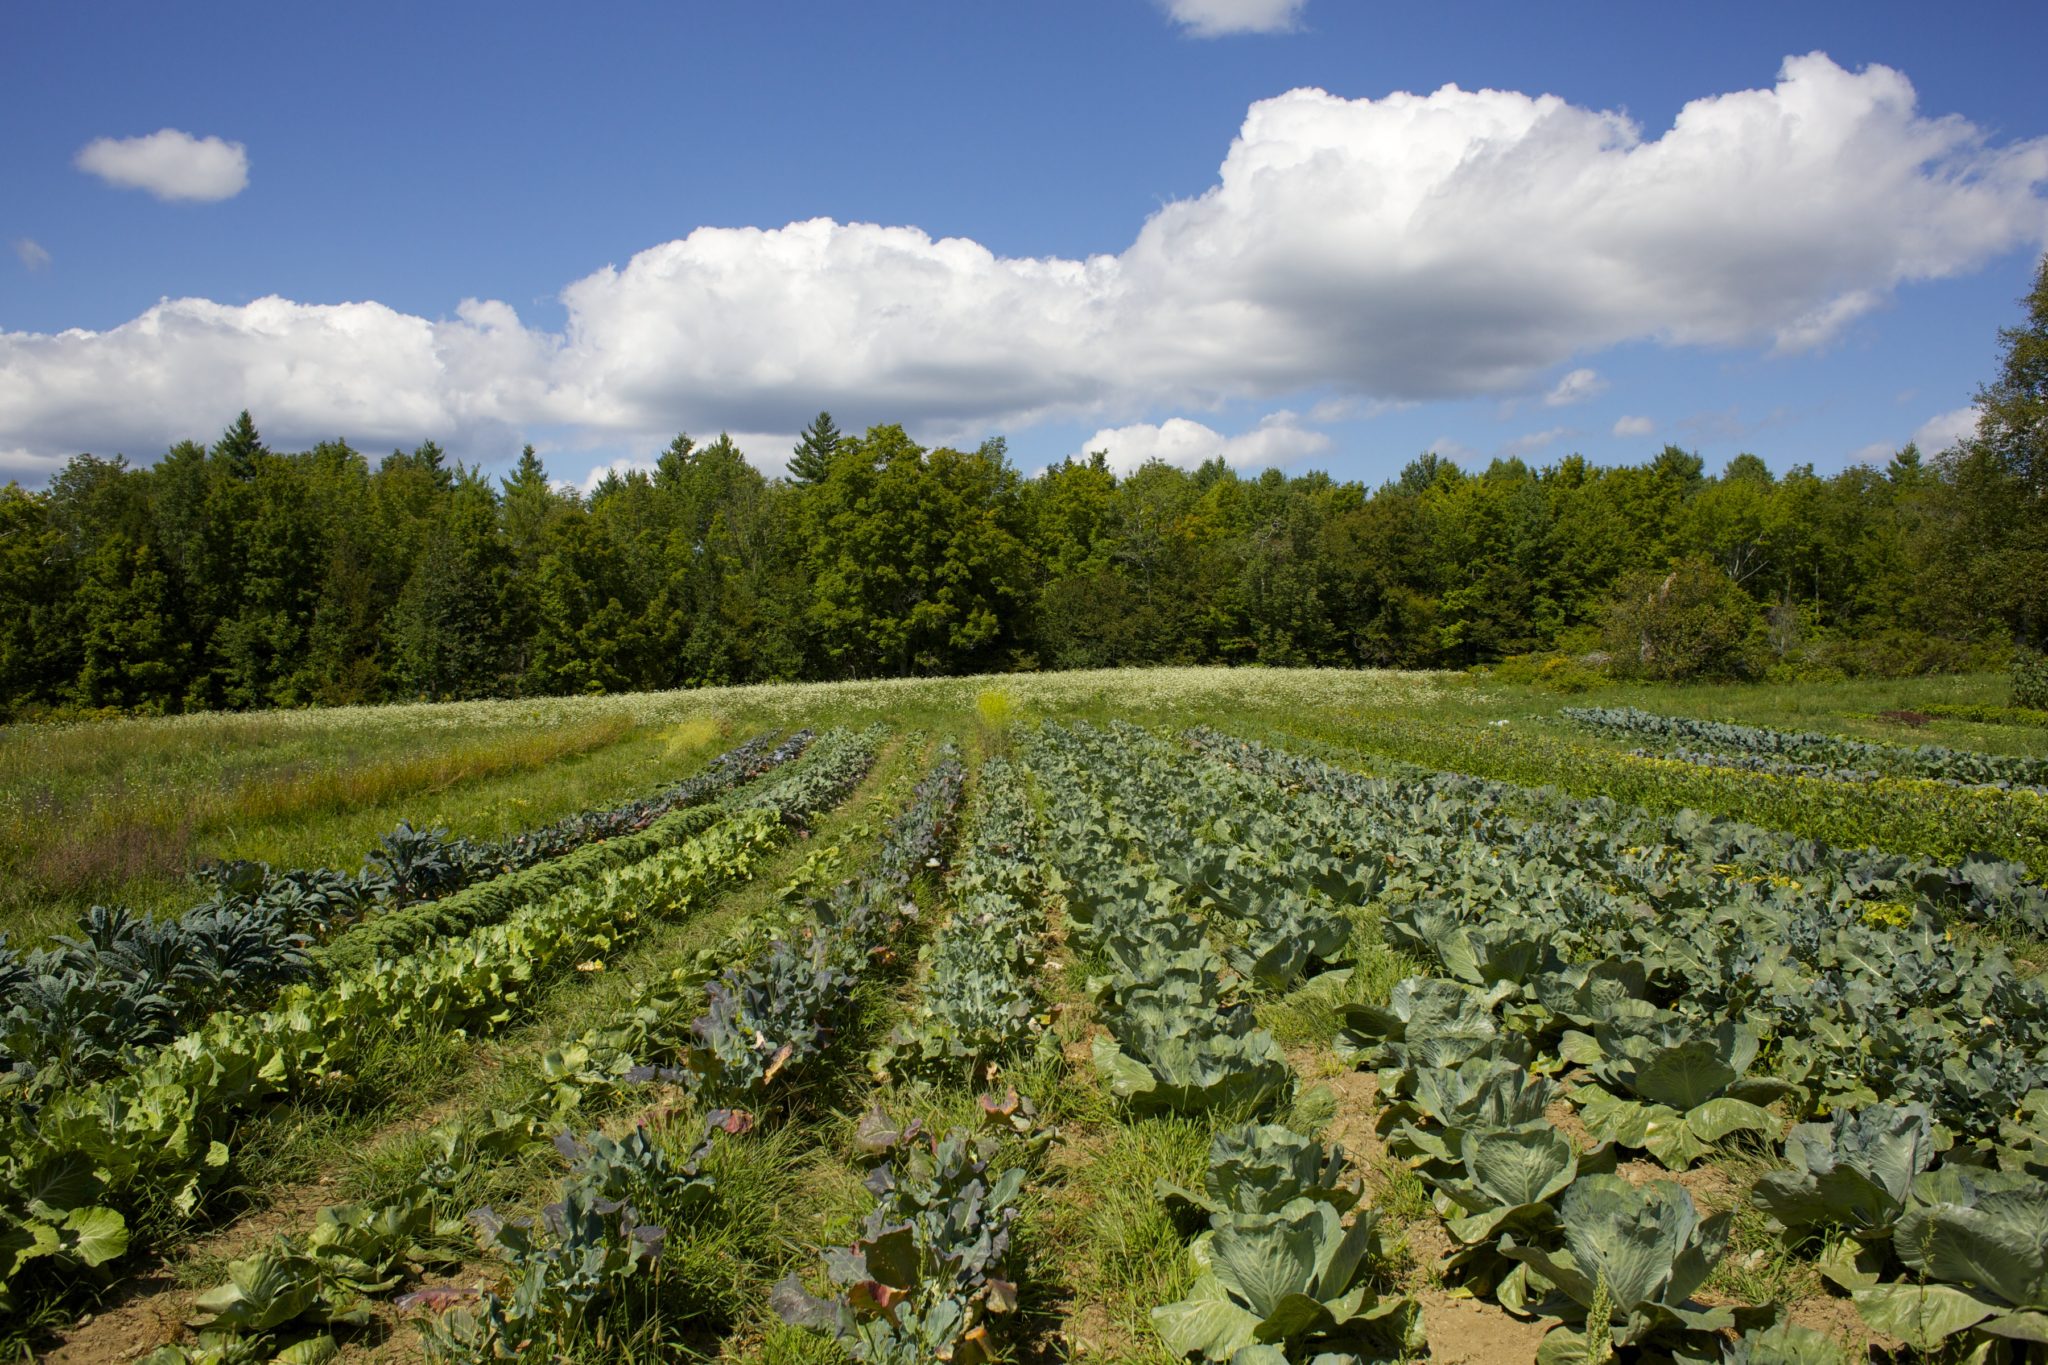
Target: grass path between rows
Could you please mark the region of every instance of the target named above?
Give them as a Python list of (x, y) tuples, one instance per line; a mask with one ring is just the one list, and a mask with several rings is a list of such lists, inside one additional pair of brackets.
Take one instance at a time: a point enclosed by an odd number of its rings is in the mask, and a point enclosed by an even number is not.
[[(539, 997), (532, 1018), (504, 1034), (476, 1039), (443, 1034), (380, 1052), (356, 1080), (357, 1105), (350, 1109), (284, 1104), (257, 1116), (238, 1141), (241, 1182), (228, 1196), (232, 1213), (166, 1248), (107, 1291), (100, 1309), (63, 1334), (48, 1360), (73, 1365), (125, 1360), (173, 1338), (197, 1295), (225, 1278), (228, 1263), (262, 1247), (278, 1234), (305, 1232), (320, 1206), (386, 1200), (411, 1189), (428, 1129), (458, 1113), (483, 1112), (531, 1089), (542, 1055), (616, 1014), (637, 982), (658, 976), (718, 943), (757, 911), (791, 893), (790, 882), (811, 863), (810, 875), (830, 875), (842, 858), (814, 862), (814, 852), (870, 838), (914, 758), (901, 739), (890, 739), (855, 793), (766, 860), (751, 881), (728, 891), (702, 913), (665, 923), (597, 972), (578, 973), (554, 983)], [(515, 1168), (481, 1169), (463, 1194), (512, 1202), (544, 1185), (556, 1166), (544, 1144)], [(380, 1311), (380, 1326), (349, 1345), (348, 1354), (416, 1359), (409, 1331), (389, 1332), (389, 1313)]]

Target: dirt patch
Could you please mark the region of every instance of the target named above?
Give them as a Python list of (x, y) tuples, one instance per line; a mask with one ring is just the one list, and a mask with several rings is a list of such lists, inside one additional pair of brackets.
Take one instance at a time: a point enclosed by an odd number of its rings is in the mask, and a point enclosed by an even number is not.
[[(1380, 1106), (1376, 1076), (1368, 1072), (1347, 1070), (1312, 1082), (1335, 1094), (1336, 1109), (1327, 1131), (1328, 1139), (1342, 1146), (1355, 1165), (1369, 1172), (1386, 1158), (1385, 1148), (1375, 1126)], [(1297, 1075), (1312, 1075), (1313, 1051), (1293, 1059)]]
[(1567, 1100), (1559, 1099), (1547, 1106), (1545, 1116), (1550, 1125), (1571, 1140), (1575, 1147), (1582, 1152), (1589, 1150), (1596, 1145), (1594, 1138), (1580, 1118), (1576, 1109)]
[(1535, 1360), (1538, 1347), (1555, 1320), (1527, 1321), (1513, 1317), (1497, 1305), (1443, 1291), (1426, 1291), (1419, 1295), (1430, 1360), (1441, 1365), (1527, 1365)]
[(1090, 1304), (1082, 1307), (1067, 1318), (1059, 1334), (1069, 1352), (1069, 1358), (1111, 1361), (1130, 1358), (1135, 1352), (1135, 1341), (1102, 1305)]
[(121, 1300), (82, 1318), (60, 1336), (59, 1343), (39, 1358), (54, 1365), (96, 1365), (132, 1361), (179, 1338), (192, 1295), (178, 1287), (168, 1274), (156, 1271), (130, 1281), (120, 1290)]
[(1671, 1171), (1653, 1160), (1640, 1159), (1617, 1163), (1616, 1173), (1633, 1185), (1639, 1186), (1657, 1180), (1674, 1180), (1690, 1195), (1703, 1215), (1734, 1208), (1743, 1202), (1745, 1188), (1726, 1172), (1712, 1165), (1700, 1165), (1684, 1171)]
[(1787, 1315), (1793, 1323), (1819, 1332), (1848, 1349), (1850, 1360), (1868, 1360), (1872, 1346), (1892, 1352), (1904, 1350), (1904, 1342), (1874, 1332), (1862, 1318), (1848, 1298), (1821, 1295), (1794, 1301), (1787, 1307)]

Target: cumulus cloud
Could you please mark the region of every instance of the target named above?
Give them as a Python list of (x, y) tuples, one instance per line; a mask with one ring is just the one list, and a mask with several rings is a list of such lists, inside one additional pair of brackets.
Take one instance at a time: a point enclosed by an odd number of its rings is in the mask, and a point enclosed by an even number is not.
[(1082, 445), (1082, 453), (1107, 450), (1110, 467), (1125, 474), (1154, 459), (1188, 469), (1220, 456), (1234, 468), (1281, 466), (1327, 450), (1332, 442), (1326, 434), (1302, 428), (1294, 411), (1282, 410), (1267, 415), (1252, 430), (1228, 437), (1192, 419), (1176, 417), (1159, 424), (1143, 423), (1099, 430)]
[(1976, 435), (1980, 411), (1974, 404), (1934, 416), (1922, 424), (1913, 434), (1911, 440), (1925, 453), (1934, 455)]
[(1211, 37), (1239, 33), (1271, 33), (1292, 31), (1298, 27), (1300, 13), (1307, 0), (1162, 0), (1164, 8), (1171, 19), (1194, 37)]
[(39, 243), (29, 237), (21, 237), (12, 240), (10, 244), (24, 268), (32, 273), (40, 273), (48, 269), (52, 263), (51, 253)]
[(2000, 145), (1962, 118), (1923, 116), (1906, 77), (1882, 66), (1851, 73), (1818, 54), (1787, 59), (1774, 87), (1695, 99), (1655, 138), (1621, 115), (1514, 92), (1455, 88), (1361, 100), (1301, 89), (1252, 105), (1211, 189), (1157, 210), (1122, 253), (1079, 259), (998, 256), (979, 243), (904, 227), (816, 220), (772, 228), (702, 228), (569, 284), (562, 332), (529, 330), (505, 303), (465, 303), (451, 321), (400, 314), (371, 301), (319, 307), (272, 298), (241, 307), (171, 299), (112, 331), (0, 335), (0, 443), (38, 451), (160, 447), (250, 406), (269, 431), (314, 430), (367, 440), (546, 425), (587, 443), (661, 442), (677, 430), (793, 431), (822, 407), (883, 413), (921, 429), (1013, 429), (1058, 419), (1119, 427), (1146, 412), (1318, 398), (1393, 403), (1527, 392), (1556, 367), (1623, 341), (1794, 349), (1820, 344), (1908, 283), (1965, 272), (2004, 250), (2048, 239), (2048, 138)]
[(1597, 395), (1609, 386), (1592, 368), (1577, 368), (1564, 375), (1544, 397), (1544, 406), (1557, 407), (1572, 405)]
[(211, 437), (239, 408), (248, 407), (274, 439), (302, 441), (341, 436), (366, 446), (500, 427), (507, 412), (529, 421), (545, 410), (548, 341), (523, 328), (508, 305), (465, 301), (452, 322), (430, 322), (375, 303), (309, 305), (269, 296), (239, 307), (191, 299), (161, 302), (130, 322), (105, 332), (0, 333), (0, 442), (47, 454), (86, 449), (146, 456), (185, 436)]
[(1645, 437), (1653, 434), (1656, 428), (1653, 420), (1645, 416), (1631, 416), (1625, 415), (1616, 420), (1612, 428), (1612, 435), (1619, 438)]
[(1521, 435), (1503, 445), (1499, 452), (1502, 457), (1521, 458), (1536, 454), (1568, 436), (1575, 434), (1572, 429), (1560, 426)]
[(248, 161), (245, 145), (211, 136), (200, 138), (176, 129), (164, 128), (153, 134), (128, 138), (100, 138), (86, 145), (75, 157), (75, 166), (117, 187), (143, 189), (162, 200), (219, 201), (238, 195), (248, 184)]

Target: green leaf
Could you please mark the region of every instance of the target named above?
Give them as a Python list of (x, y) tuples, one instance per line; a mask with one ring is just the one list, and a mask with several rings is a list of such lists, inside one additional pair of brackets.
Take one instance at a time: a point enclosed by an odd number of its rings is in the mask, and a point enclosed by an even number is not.
[(273, 1365), (325, 1365), (339, 1354), (338, 1345), (333, 1336), (323, 1333), (295, 1343), (278, 1352), (273, 1358)]
[(1576, 1152), (1571, 1141), (1552, 1127), (1476, 1133), (1466, 1139), (1464, 1155), (1476, 1185), (1500, 1204), (1514, 1206), (1545, 1203), (1571, 1184), (1577, 1169)]
[(1851, 1297), (1860, 1316), (1878, 1332), (1901, 1339), (1916, 1350), (1931, 1351), (1946, 1338), (1971, 1327), (1996, 1313), (1997, 1306), (1961, 1289), (1943, 1285), (1887, 1284), (1855, 1290)]
[(1740, 1130), (1756, 1131), (1768, 1135), (1774, 1134), (1781, 1122), (1767, 1110), (1741, 1100), (1725, 1097), (1706, 1101), (1686, 1113), (1686, 1123), (1699, 1138), (1710, 1143), (1719, 1142), (1730, 1133)]
[(2037, 1343), (2048, 1343), (2048, 1313), (2028, 1310), (1989, 1319), (1981, 1324), (1979, 1330), (1989, 1334), (2009, 1339)]
[(1699, 1139), (1684, 1116), (1660, 1106), (1650, 1112), (1640, 1144), (1670, 1170), (1685, 1170), (1708, 1152), (1710, 1144)]
[(1739, 1073), (1721, 1058), (1718, 1044), (1708, 1039), (1696, 1039), (1659, 1051), (1636, 1071), (1633, 1088), (1641, 1098), (1683, 1111), (1690, 1110), (1723, 1093)]
[(1260, 1317), (1232, 1302), (1228, 1292), (1212, 1273), (1198, 1277), (1185, 1300), (1152, 1309), (1153, 1324), (1168, 1350), (1177, 1358), (1197, 1354), (1211, 1361), (1228, 1361), (1237, 1350), (1255, 1344)]
[(65, 1217), (63, 1228), (76, 1239), (69, 1250), (87, 1266), (98, 1266), (122, 1256), (128, 1250), (129, 1234), (121, 1213), (105, 1208), (74, 1209)]

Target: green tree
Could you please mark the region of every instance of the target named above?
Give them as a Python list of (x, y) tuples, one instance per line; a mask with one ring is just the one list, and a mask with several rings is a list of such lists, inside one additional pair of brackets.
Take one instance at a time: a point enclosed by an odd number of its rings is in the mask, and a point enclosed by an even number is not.
[(468, 698), (502, 692), (508, 681), (507, 600), (512, 558), (501, 533), (495, 496), (487, 481), (473, 471), (458, 469), (439, 522), (390, 614), (385, 629), (393, 681), (404, 694), (429, 698)]
[(874, 428), (844, 449), (807, 502), (809, 619), (829, 670), (842, 676), (929, 674), (1002, 665), (1028, 584), (1013, 471), (1000, 459), (943, 448), (926, 452), (894, 425)]
[(803, 485), (816, 485), (825, 479), (832, 459), (845, 439), (828, 411), (821, 411), (803, 431), (787, 467), (790, 478)]

